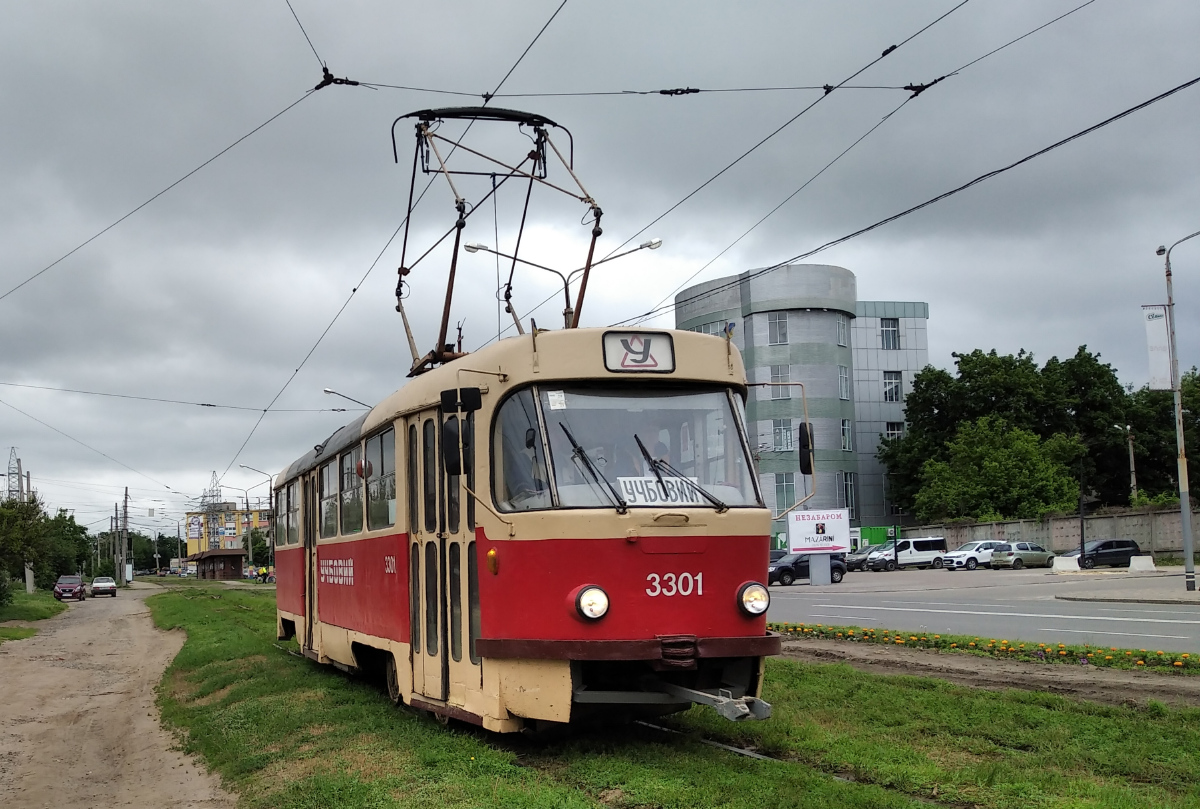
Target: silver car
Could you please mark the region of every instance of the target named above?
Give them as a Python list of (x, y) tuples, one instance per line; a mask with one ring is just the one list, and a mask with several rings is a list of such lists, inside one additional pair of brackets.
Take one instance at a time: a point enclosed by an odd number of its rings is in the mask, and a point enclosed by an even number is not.
[(114, 579), (110, 577), (95, 577), (90, 585), (91, 595), (94, 597), (101, 595), (109, 595), (113, 597), (117, 597), (117, 585)]
[(991, 568), (1011, 567), (1014, 571), (1025, 567), (1041, 566), (1050, 567), (1055, 554), (1034, 543), (1028, 542), (1011, 542), (999, 545), (992, 550)]

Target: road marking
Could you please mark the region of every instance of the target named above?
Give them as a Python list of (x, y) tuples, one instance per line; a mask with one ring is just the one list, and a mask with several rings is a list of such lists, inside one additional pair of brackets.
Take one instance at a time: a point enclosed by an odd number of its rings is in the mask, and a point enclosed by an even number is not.
[(1056, 632), (1068, 632), (1086, 634), (1108, 635), (1132, 637), (1146, 637), (1170, 639), (1190, 639), (1190, 636), (1156, 635), (1157, 634), (1107, 632), (1091, 630), (1079, 630), (1055, 628), (1040, 628), (1035, 631)]
[(873, 617), (853, 616), (818, 614), (812, 614), (812, 617), (820, 617), (831, 618), (841, 620), (875, 621), (879, 620)]
[(932, 613), (947, 615), (972, 615), (1006, 617), (1041, 618), (1119, 622), (1200, 625), (1200, 620), (1159, 619), (1151, 618), (1146, 619), (1121, 617), (1048, 614), (1009, 612), (993, 612), (966, 610), (908, 609), (897, 607), (887, 607), (855, 605), (815, 604), (810, 606), (821, 608), (844, 608), (848, 606), (855, 610), (870, 610), (900, 612)]
[(963, 606), (984, 607), (1007, 608), (1011, 607), (1011, 604), (979, 604), (973, 603), (965, 604), (962, 602), (915, 602), (896, 600), (884, 600), (880, 603), (933, 605), (942, 606)]
[(1180, 614), (1184, 615), (1199, 614), (1186, 609), (1166, 610), (1144, 610), (1128, 609), (1110, 608), (1096, 607), (1097, 611), (1124, 612), (1130, 612), (1142, 614)]

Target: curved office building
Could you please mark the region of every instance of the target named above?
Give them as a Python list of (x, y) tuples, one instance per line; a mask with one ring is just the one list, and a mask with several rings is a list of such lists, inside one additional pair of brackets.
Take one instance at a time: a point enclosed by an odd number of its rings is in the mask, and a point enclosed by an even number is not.
[[(733, 342), (742, 352), (752, 387), (747, 407), (748, 433), (757, 450), (761, 486), (768, 503), (777, 513), (816, 489), (816, 495), (803, 506), (811, 509), (847, 507), (855, 525), (891, 525), (901, 520), (884, 500), (883, 469), (874, 456), (882, 435), (899, 435), (903, 429), (903, 396), (910, 389), (912, 376), (927, 364), (926, 323), (929, 308), (923, 303), (858, 301), (855, 275), (844, 267), (796, 263), (755, 277), (753, 271), (692, 286), (676, 296), (676, 328), (717, 334), (733, 322)], [(800, 475), (797, 450), (799, 425), (805, 420), (805, 400), (815, 442), (815, 476)], [(774, 531), (784, 531), (782, 520)]]

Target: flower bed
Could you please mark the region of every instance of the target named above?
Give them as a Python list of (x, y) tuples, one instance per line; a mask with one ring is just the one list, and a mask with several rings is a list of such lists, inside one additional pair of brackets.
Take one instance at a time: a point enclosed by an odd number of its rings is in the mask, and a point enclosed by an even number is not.
[(788, 638), (833, 640), (842, 642), (878, 644), (945, 653), (959, 653), (1040, 664), (1069, 664), (1107, 668), (1138, 669), (1152, 669), (1164, 673), (1200, 674), (1200, 654), (1099, 646), (1038, 643), (1025, 641), (956, 635), (917, 633), (894, 630), (786, 622), (769, 624), (768, 628)]

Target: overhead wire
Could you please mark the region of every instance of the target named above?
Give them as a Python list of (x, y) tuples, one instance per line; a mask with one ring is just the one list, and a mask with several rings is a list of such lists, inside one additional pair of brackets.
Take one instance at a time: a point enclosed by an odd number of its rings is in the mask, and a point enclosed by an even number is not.
[[(150, 402), (192, 406), (214, 409), (223, 409), (245, 411), (258, 411), (262, 408), (248, 406), (228, 405), (154, 397), (66, 388), (20, 383), (4, 382), (0, 381), (0, 386), (27, 389), (58, 392)], [(325, 412), (345, 412), (349, 410), (358, 410), (362, 408), (323, 408), (317, 409), (310, 408), (306, 409), (277, 409), (272, 412), (291, 412), (302, 413)]]
[[(729, 245), (680, 284), (651, 308), (653, 311), (670, 299), (701, 273), (757, 228), (834, 164), (904, 106), (929, 87), (949, 77), (954, 76), (989, 57), (1013, 45), (1095, 2), (1095, 0), (1088, 0), (1080, 5), (974, 59), (927, 84), (914, 86), (910, 84), (906, 89), (913, 89), (913, 94), (897, 107), (885, 116), (863, 135), (827, 164), (763, 217), (756, 222)], [(634, 324), (642, 322), (645, 318), (640, 317), (632, 319)]]
[(326, 64), (319, 55), (308, 34), (291, 4), (290, 0), (284, 0), (292, 14), (292, 15), (309, 45), (313, 53), (320, 65), (324, 68)]
[(59, 264), (83, 248), (120, 224), (174, 188), (179, 185), (295, 107), (308, 97), (308, 92), (236, 140), (110, 224), (94, 234), (49, 264), (0, 295), (0, 301), (5, 299)]
[[(238, 459), (273, 405), (284, 393), (336, 323), (351, 301), (378, 263), (408, 219), (407, 213), (405, 218), (400, 222), (363, 276), (302, 360), (260, 415), (218, 480), (223, 479)], [(563, 0), (496, 86), (496, 93), (502, 87), (565, 6), (569, 0)], [(431, 178), (414, 205), (419, 205), (435, 178)], [(474, 121), (471, 121), (465, 129), (463, 135), (469, 130)], [(484, 105), (488, 103), (489, 98), (484, 98)]]
[[(1166, 91), (1011, 163), (981, 175), (959, 186), (869, 225), (780, 262), (743, 275), (734, 280), (705, 291), (689, 299), (689, 303), (706, 298), (748, 282), (753, 279), (812, 256), (865, 234), (914, 213), (1033, 160), (1107, 126), (1193, 86), (1200, 83), (1200, 76)], [(620, 325), (629, 321), (649, 315), (661, 314), (674, 309), (676, 305), (672, 304), (612, 325)]]

